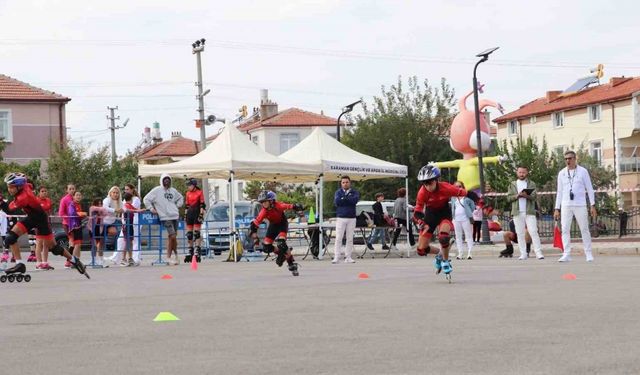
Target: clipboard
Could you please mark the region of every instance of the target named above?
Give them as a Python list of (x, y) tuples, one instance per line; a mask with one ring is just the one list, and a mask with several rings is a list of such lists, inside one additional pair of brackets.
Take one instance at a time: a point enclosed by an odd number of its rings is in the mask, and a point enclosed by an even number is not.
[(523, 189), (522, 192), (524, 192), (528, 195), (531, 195), (535, 189)]

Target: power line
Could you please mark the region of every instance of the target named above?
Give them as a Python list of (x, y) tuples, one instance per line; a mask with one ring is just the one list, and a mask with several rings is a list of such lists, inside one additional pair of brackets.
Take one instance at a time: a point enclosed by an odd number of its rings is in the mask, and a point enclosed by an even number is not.
[[(440, 57), (396, 54), (367, 51), (325, 49), (282, 45), (220, 40), (208, 40), (208, 42), (221, 48), (240, 50), (259, 51), (278, 53), (291, 53), (301, 55), (324, 56), (343, 58), (353, 58), (418, 62), (448, 64), (474, 64), (476, 59), (470, 58)], [(178, 46), (188, 42), (188, 40), (100, 40), (24, 39), (0, 39), (0, 45), (70, 45), (123, 46)], [(593, 62), (534, 61), (528, 60), (510, 60), (497, 58), (492, 61), (492, 65), (515, 67), (578, 68), (589, 68), (593, 66)], [(606, 62), (605, 65), (610, 67), (632, 69), (640, 69), (637, 63)]]

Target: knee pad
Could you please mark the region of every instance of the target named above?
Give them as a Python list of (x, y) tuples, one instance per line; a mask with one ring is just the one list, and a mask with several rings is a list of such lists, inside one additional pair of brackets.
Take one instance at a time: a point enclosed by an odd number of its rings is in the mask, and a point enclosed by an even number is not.
[(9, 248), (12, 245), (16, 243), (17, 243), (19, 236), (17, 235), (12, 231), (11, 230), (5, 238), (4, 243), (5, 248)]
[(51, 247), (50, 252), (55, 255), (58, 256), (62, 256), (64, 252), (64, 248), (58, 244), (57, 244), (52, 248)]
[(200, 230), (196, 230), (192, 233), (194, 233), (194, 239), (198, 240), (199, 239), (201, 238), (201, 232)]
[(449, 233), (447, 232), (443, 233), (442, 231), (438, 236), (438, 240), (441, 246), (445, 247), (445, 248), (449, 246), (451, 238)]
[(273, 244), (263, 244), (263, 252), (267, 253), (268, 254), (272, 253), (274, 251), (274, 247)]
[(190, 241), (194, 240), (193, 239), (193, 233), (192, 231), (188, 231), (186, 234), (187, 239)]
[(416, 251), (417, 255), (420, 256), (425, 256), (430, 253), (430, 249), (431, 248), (427, 247), (423, 249), (421, 248), (417, 248)]
[(276, 239), (277, 246), (279, 251), (286, 253), (286, 252), (288, 249), (288, 245), (286, 244), (286, 240), (282, 239), (278, 239), (277, 241)]

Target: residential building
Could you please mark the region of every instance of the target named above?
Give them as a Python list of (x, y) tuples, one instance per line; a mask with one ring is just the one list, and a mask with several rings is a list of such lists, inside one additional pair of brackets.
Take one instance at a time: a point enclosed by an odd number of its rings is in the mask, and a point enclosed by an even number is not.
[(640, 134), (640, 77), (612, 77), (608, 83), (569, 91), (548, 91), (545, 97), (541, 97), (523, 105), (518, 109), (497, 118), (493, 121), (498, 125), (498, 140), (523, 139), (531, 136), (540, 141), (544, 138), (552, 151), (562, 152), (572, 148), (576, 149), (583, 145), (604, 166), (610, 166), (615, 169), (617, 186), (622, 193), (622, 204), (626, 207), (640, 205)]
[(14, 162), (22, 164), (26, 164), (34, 160), (41, 160), (43, 171), (46, 167), (46, 161), (50, 158), (53, 145), (65, 145), (67, 141), (65, 107), (71, 99), (62, 95), (33, 86), (5, 75), (0, 74), (0, 139), (6, 144), (1, 158), (6, 162)]
[(140, 151), (138, 158), (139, 163), (144, 164), (164, 164), (182, 160), (192, 156), (201, 151), (200, 142), (187, 138), (183, 137), (179, 131), (172, 132), (171, 139), (162, 142), (160, 137), (160, 142), (154, 144)]

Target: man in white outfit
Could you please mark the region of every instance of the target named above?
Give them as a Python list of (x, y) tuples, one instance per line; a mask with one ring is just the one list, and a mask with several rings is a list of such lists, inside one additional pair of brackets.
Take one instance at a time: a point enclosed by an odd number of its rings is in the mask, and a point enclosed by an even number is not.
[[(517, 180), (509, 185), (508, 197), (512, 204), (511, 212), (517, 236), (522, 239), (526, 238), (524, 233), (528, 232), (532, 240), (536, 257), (541, 260), (544, 258), (541, 248), (541, 242), (538, 233), (536, 211), (536, 184), (528, 179), (528, 167), (521, 165), (516, 170)], [(529, 254), (526, 250), (526, 241), (518, 241), (520, 253), (519, 260), (526, 260)]]
[(554, 220), (561, 219), (562, 238), (564, 249), (564, 254), (558, 261), (563, 262), (570, 261), (571, 245), (570, 230), (573, 217), (575, 217), (581, 232), (585, 255), (587, 263), (593, 261), (587, 209), (586, 194), (589, 199), (591, 216), (595, 219), (597, 214), (595, 206), (595, 198), (593, 186), (588, 171), (577, 164), (575, 151), (566, 151), (564, 155), (567, 166), (559, 172), (557, 182), (557, 191), (554, 215)]
[(342, 239), (346, 236), (345, 258), (344, 263), (355, 263), (351, 256), (353, 249), (353, 240), (356, 223), (356, 205), (360, 198), (360, 193), (356, 190), (351, 188), (351, 179), (347, 176), (342, 176), (341, 181), (341, 187), (334, 193), (334, 204), (336, 208), (336, 214), (337, 218), (336, 225), (336, 234), (334, 252), (333, 264), (338, 263), (341, 259), (341, 255)]

